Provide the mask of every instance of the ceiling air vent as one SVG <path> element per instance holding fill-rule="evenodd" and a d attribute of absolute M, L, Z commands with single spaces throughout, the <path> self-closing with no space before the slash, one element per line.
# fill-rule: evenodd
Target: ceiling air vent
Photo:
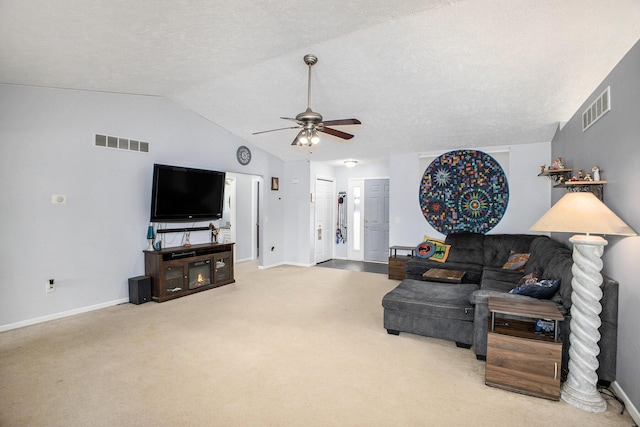
<path fill-rule="evenodd" d="M 111 136 L 95 134 L 95 146 L 102 147 L 110 148 L 114 148 L 122 150 L 149 153 L 150 144 L 146 142 Z"/>
<path fill-rule="evenodd" d="M 611 106 L 610 97 L 610 87 L 607 87 L 603 93 L 583 112 L 582 117 L 582 124 L 583 132 L 585 131 L 606 113 L 610 110 Z"/>

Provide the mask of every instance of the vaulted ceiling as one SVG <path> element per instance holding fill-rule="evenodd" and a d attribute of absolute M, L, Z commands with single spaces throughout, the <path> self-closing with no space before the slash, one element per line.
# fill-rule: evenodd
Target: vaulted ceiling
<path fill-rule="evenodd" d="M 297 0 L 264 1 L 248 0 L 0 0 L 0 83 L 162 96 L 174 101 L 285 161 L 310 158 L 319 161 L 380 158 L 395 153 L 550 141 L 559 122 L 567 120 L 640 37 L 640 0 L 400 0 L 326 0 L 320 3 Z M 338 128 L 356 135 L 349 144 L 326 134 L 312 150 L 291 147 L 296 129 L 257 135 L 251 133 L 291 125 L 280 116 L 293 117 L 307 107 L 307 68 L 302 59 L 309 52 L 320 58 L 313 68 L 311 106 L 327 120 L 356 117 L 363 125 Z"/>

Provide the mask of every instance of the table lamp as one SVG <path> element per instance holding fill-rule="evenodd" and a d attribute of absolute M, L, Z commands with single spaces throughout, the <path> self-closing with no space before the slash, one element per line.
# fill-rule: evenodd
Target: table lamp
<path fill-rule="evenodd" d="M 602 282 L 601 270 L 603 265 L 601 258 L 607 241 L 602 237 L 592 234 L 633 236 L 637 234 L 591 192 L 570 192 L 564 196 L 529 229 L 535 231 L 574 233 L 585 233 L 573 236 L 568 240 L 573 244 L 572 289 L 571 323 L 569 361 L 569 372 L 561 392 L 561 398 L 576 407 L 591 412 L 602 412 L 606 410 L 606 402 L 597 390 L 598 342 L 601 336 L 598 330 L 601 324 L 600 313 L 602 309 L 600 301 L 603 295 L 600 286 Z"/>

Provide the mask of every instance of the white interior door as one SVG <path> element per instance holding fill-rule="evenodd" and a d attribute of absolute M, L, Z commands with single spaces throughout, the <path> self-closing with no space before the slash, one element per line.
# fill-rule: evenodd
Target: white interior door
<path fill-rule="evenodd" d="M 318 263 L 332 259 L 333 255 L 333 240 L 335 236 L 335 230 L 333 218 L 334 186 L 334 182 L 323 179 L 316 179 L 315 227 L 314 229 L 315 247 L 315 262 Z"/>
<path fill-rule="evenodd" d="M 384 262 L 388 262 L 389 230 L 389 179 L 371 179 L 365 180 L 364 209 L 364 261 Z"/>

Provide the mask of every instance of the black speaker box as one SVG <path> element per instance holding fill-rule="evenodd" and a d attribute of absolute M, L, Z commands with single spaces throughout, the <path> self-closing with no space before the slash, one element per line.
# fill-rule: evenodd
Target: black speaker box
<path fill-rule="evenodd" d="M 141 304 L 146 302 L 151 301 L 151 278 L 147 276 L 138 276 L 128 279 L 129 287 L 129 297 L 130 303 L 137 304 Z"/>

